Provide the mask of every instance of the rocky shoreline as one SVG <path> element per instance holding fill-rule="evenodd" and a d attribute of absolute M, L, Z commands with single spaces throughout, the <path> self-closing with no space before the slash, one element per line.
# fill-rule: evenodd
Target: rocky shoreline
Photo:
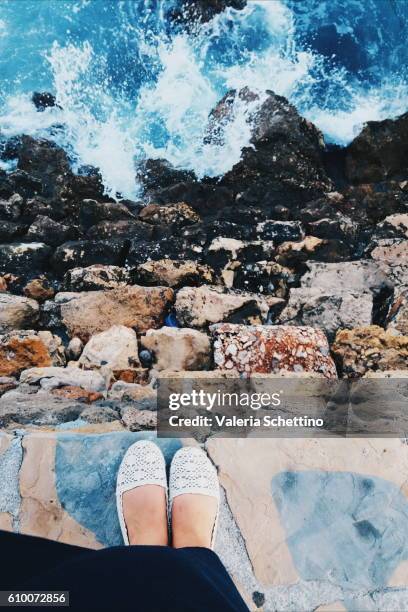
<path fill-rule="evenodd" d="M 270 92 L 253 113 L 251 146 L 243 150 L 241 161 L 220 179 L 198 180 L 192 172 L 176 169 L 164 160 L 149 160 L 136 172 L 145 192 L 140 202 L 107 197 L 97 168 L 83 168 L 74 174 L 68 154 L 50 141 L 23 135 L 9 139 L 0 134 L 0 160 L 14 164 L 14 170 L 0 172 L 0 426 L 10 428 L 26 425 L 54 427 L 74 421 L 81 424 L 111 421 L 131 430 L 155 428 L 155 380 L 162 371 L 195 372 L 205 370 L 221 373 L 357 377 L 379 372 L 397 376 L 408 372 L 408 113 L 394 120 L 369 123 L 347 148 L 327 147 L 319 130 L 303 118 L 285 99 Z M 253 101 L 257 95 L 246 89 L 227 93 L 210 115 L 206 139 L 221 143 L 236 100 Z M 38 112 L 55 103 L 50 93 L 32 96 Z"/>

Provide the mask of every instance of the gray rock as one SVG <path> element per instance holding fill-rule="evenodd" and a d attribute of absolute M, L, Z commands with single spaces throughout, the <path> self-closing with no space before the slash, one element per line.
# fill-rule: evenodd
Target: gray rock
<path fill-rule="evenodd" d="M 39 307 L 36 301 L 25 297 L 17 296 L 6 293 L 0 293 L 0 332 L 6 332 L 18 329 L 26 329 L 35 326 L 39 317 Z"/>
<path fill-rule="evenodd" d="M 100 373 L 92 371 L 85 371 L 75 367 L 68 367 L 64 368 L 56 367 L 44 367 L 42 368 L 31 368 L 22 372 L 20 378 L 20 382 L 24 383 L 35 384 L 39 382 L 42 388 L 48 390 L 62 386 L 70 385 L 80 387 L 86 390 L 98 392 L 104 391 L 106 387 L 105 381 Z"/>

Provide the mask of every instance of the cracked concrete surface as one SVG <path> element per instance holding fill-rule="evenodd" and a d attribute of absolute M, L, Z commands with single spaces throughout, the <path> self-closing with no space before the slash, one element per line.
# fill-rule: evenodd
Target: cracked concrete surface
<path fill-rule="evenodd" d="M 217 468 L 222 486 L 222 500 L 216 549 L 251 609 L 267 612 L 332 612 L 349 611 L 402 612 L 408 610 L 408 446 L 397 439 L 312 440 L 213 439 L 207 442 L 205 449 Z M 121 540 L 116 513 L 114 492 L 117 468 L 127 447 L 136 440 L 143 438 L 155 439 L 153 432 L 132 433 L 102 428 L 98 434 L 95 430 L 40 433 L 19 431 L 17 435 L 0 434 L 0 528 L 29 533 L 93 548 L 118 544 Z M 169 463 L 174 452 L 188 441 L 156 439 Z"/>

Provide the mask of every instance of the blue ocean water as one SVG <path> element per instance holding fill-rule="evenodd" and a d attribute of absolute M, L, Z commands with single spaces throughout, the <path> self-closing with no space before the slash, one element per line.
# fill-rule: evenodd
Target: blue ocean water
<path fill-rule="evenodd" d="M 232 167 L 250 139 L 249 108 L 238 103 L 234 109 L 234 119 L 226 130 L 223 145 L 204 143 L 208 114 L 228 89 L 248 86 L 260 92 L 270 89 L 289 98 L 303 115 L 317 124 L 329 142 L 346 144 L 357 134 L 365 121 L 397 116 L 408 109 L 407 37 L 408 23 L 408 2 L 404 0 L 250 0 L 242 11 L 229 8 L 201 26 L 184 28 L 169 20 L 169 12 L 178 0 L 0 0 L 0 132 L 6 135 L 26 133 L 52 138 L 68 149 L 76 164 L 91 164 L 100 167 L 108 193 L 137 197 L 138 186 L 135 180 L 135 161 L 148 157 L 164 157 L 177 166 L 195 170 L 198 176 L 219 176 Z M 37 113 L 30 100 L 32 91 L 52 91 L 56 96 L 60 107 Z"/>

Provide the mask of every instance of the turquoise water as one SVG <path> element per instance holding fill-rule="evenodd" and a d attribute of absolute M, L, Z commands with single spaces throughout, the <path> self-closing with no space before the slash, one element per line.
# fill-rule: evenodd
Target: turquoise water
<path fill-rule="evenodd" d="M 8 136 L 24 132 L 52 138 L 69 150 L 75 165 L 90 164 L 100 167 L 108 193 L 137 197 L 138 187 L 135 177 L 135 162 L 146 157 L 164 157 L 179 167 L 192 169 L 200 176 L 220 176 L 239 160 L 242 148 L 248 144 L 250 136 L 250 108 L 237 104 L 223 144 L 204 144 L 204 138 L 209 112 L 228 89 L 248 86 L 262 93 L 268 88 L 288 97 L 304 115 L 320 127 L 327 141 L 346 144 L 357 134 L 365 121 L 395 116 L 408 109 L 407 46 L 408 3 L 402 0 L 250 0 L 242 11 L 228 8 L 209 22 L 192 28 L 176 26 L 169 17 L 173 0 L 0 0 L 0 131 Z M 32 91 L 52 91 L 61 106 L 38 114 L 30 101 Z"/>

